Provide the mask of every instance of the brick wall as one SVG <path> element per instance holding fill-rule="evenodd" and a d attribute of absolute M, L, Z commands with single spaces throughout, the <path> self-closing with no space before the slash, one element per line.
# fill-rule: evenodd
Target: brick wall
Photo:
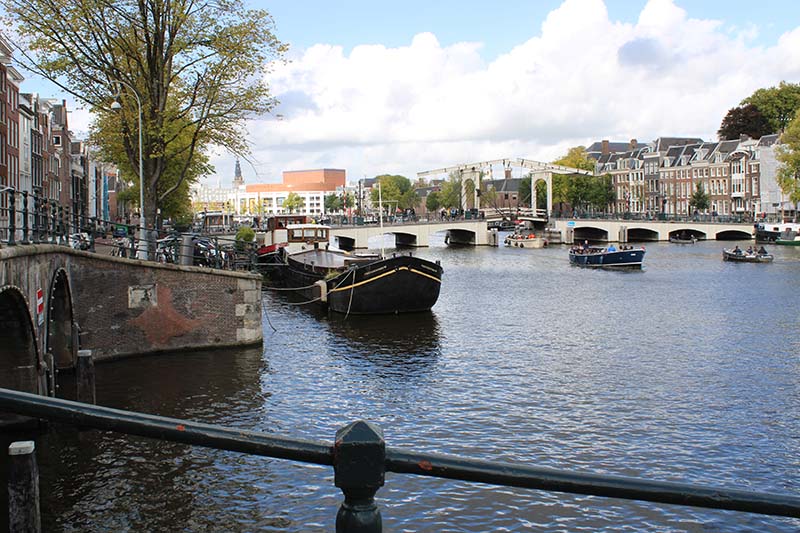
<path fill-rule="evenodd" d="M 62 246 L 38 245 L 0 249 L 0 287 L 8 283 L 22 287 L 30 303 L 32 320 L 37 323 L 35 289 L 43 287 L 46 299 L 55 272 L 61 267 L 66 271 L 73 305 L 73 315 L 81 330 L 80 348 L 93 350 L 95 359 L 100 360 L 129 355 L 188 349 L 258 344 L 262 342 L 261 315 L 261 280 L 259 276 L 195 267 L 163 265 L 72 250 Z M 45 330 L 40 326 L 38 333 L 41 348 Z"/>

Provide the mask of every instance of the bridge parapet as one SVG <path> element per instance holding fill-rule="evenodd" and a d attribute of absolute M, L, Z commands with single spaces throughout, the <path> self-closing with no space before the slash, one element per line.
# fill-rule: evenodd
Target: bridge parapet
<path fill-rule="evenodd" d="M 0 299 L 0 313 L 20 313 L 19 308 L 10 311 L 13 302 L 24 300 L 25 316 L 15 316 L 20 324 L 31 323 L 36 346 L 24 356 L 4 353 L 7 349 L 0 345 L 0 360 L 9 357 L 24 361 L 32 370 L 44 384 L 42 390 L 53 386 L 45 383 L 47 372 L 74 365 L 74 356 L 78 347 L 92 350 L 95 359 L 100 360 L 130 355 L 198 348 L 257 344 L 262 342 L 261 311 L 261 278 L 257 275 L 198 267 L 153 263 L 81 251 L 58 245 L 40 244 L 0 248 L 0 291 L 14 291 L 19 297 Z M 72 332 L 74 323 L 80 327 L 80 340 Z"/>

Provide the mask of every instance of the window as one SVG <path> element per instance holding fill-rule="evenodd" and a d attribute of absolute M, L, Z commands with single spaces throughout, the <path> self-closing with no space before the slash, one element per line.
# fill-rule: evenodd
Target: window
<path fill-rule="evenodd" d="M 56 146 L 60 146 L 61 144 L 61 136 L 59 135 L 54 135 L 53 138 L 53 144 Z"/>

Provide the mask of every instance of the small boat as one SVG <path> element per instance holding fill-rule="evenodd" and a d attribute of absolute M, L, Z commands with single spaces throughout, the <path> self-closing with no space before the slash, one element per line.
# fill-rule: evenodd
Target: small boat
<path fill-rule="evenodd" d="M 543 248 L 547 246 L 548 242 L 541 234 L 529 233 L 528 236 L 517 234 L 506 236 L 504 243 L 506 246 L 523 248 Z"/>
<path fill-rule="evenodd" d="M 774 258 L 773 255 L 768 253 L 763 247 L 757 251 L 751 249 L 744 251 L 736 247 L 733 249 L 723 249 L 723 259 L 727 261 L 740 262 L 765 263 L 772 262 Z"/>
<path fill-rule="evenodd" d="M 532 217 L 520 217 L 520 222 L 516 227 L 513 234 L 506 235 L 504 242 L 506 246 L 522 248 L 543 248 L 548 245 L 548 241 L 544 236 L 544 226 L 546 223 L 546 218 Z"/>
<path fill-rule="evenodd" d="M 693 235 L 690 234 L 688 235 L 681 234 L 681 235 L 670 236 L 669 241 L 670 243 L 683 244 L 692 244 L 696 243 L 698 239 Z"/>
<path fill-rule="evenodd" d="M 576 246 L 570 249 L 569 254 L 569 259 L 571 264 L 584 267 L 607 268 L 641 269 L 645 253 L 644 247 L 623 246 L 621 250 L 612 245 L 607 248 L 603 247 L 598 247 Z"/>
<path fill-rule="evenodd" d="M 365 315 L 378 314 L 392 314 L 429 311 L 438 300 L 443 270 L 439 262 L 433 262 L 407 254 L 397 254 L 384 258 L 378 255 L 356 255 L 341 251 L 321 249 L 317 245 L 314 249 L 287 255 L 283 275 L 284 282 L 287 287 L 294 287 L 310 301 L 318 301 L 331 310 L 339 313 Z"/>

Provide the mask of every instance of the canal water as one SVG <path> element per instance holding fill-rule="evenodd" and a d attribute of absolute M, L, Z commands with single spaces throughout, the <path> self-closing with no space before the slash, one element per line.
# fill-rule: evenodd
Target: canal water
<path fill-rule="evenodd" d="M 800 305 L 800 249 L 773 247 L 773 265 L 723 263 L 719 241 L 692 245 L 648 244 L 643 272 L 594 271 L 569 266 L 566 246 L 537 250 L 432 247 L 415 252 L 444 265 L 441 295 L 431 314 L 362 318 L 321 313 L 276 293 L 264 293 L 264 349 L 168 354 L 99 365 L 97 399 L 103 405 L 332 443 L 337 428 L 361 418 L 382 426 L 388 446 L 544 467 L 800 495 Z M 44 531 L 332 531 L 341 493 L 333 485 L 332 469 L 124 436 L 66 430 L 38 439 Z M 798 531 L 799 520 L 490 486 L 389 473 L 378 498 L 386 532 L 580 531 L 736 532 Z"/>

